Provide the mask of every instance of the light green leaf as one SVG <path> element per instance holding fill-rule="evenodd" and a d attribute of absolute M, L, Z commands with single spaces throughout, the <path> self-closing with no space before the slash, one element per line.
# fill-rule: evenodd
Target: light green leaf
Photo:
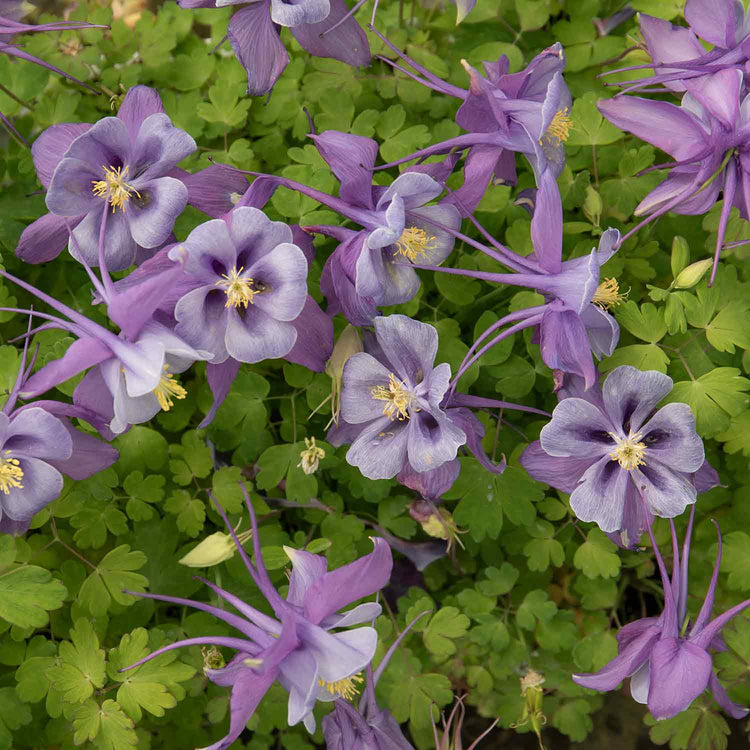
<path fill-rule="evenodd" d="M 61 692 L 63 699 L 69 703 L 81 703 L 90 697 L 96 688 L 103 687 L 106 677 L 104 651 L 99 648 L 99 641 L 89 620 L 79 618 L 71 632 L 71 641 L 60 642 L 58 664 L 47 669 L 46 675 L 55 689 Z"/>
<path fill-rule="evenodd" d="M 124 588 L 138 592 L 144 591 L 149 582 L 143 575 L 133 572 L 145 565 L 146 557 L 142 551 L 130 551 L 130 545 L 120 545 L 108 553 L 84 582 L 81 587 L 78 598 L 79 602 L 95 616 L 104 615 L 113 600 L 121 605 L 130 606 L 136 601 L 133 597 L 122 592 Z"/>
<path fill-rule="evenodd" d="M 131 747 L 137 746 L 138 740 L 134 727 L 133 721 L 127 717 L 118 703 L 111 699 L 107 699 L 100 706 L 95 700 L 89 700 L 77 709 L 73 715 L 73 725 L 74 729 L 73 740 L 75 744 L 81 744 L 87 740 L 96 740 L 97 747 L 103 750 L 126 750 Z"/>
<path fill-rule="evenodd" d="M 616 551 L 616 547 L 599 528 L 592 528 L 587 535 L 587 541 L 578 548 L 574 556 L 574 565 L 578 568 L 589 578 L 602 577 L 606 578 L 615 577 L 619 573 L 621 562 Z"/>
<path fill-rule="evenodd" d="M 566 145 L 573 146 L 605 145 L 616 142 L 623 136 L 622 132 L 603 118 L 596 107 L 597 93 L 589 92 L 582 97 L 575 100 L 570 115 L 573 124 Z"/>
<path fill-rule="evenodd" d="M 432 616 L 424 634 L 424 641 L 427 648 L 437 659 L 442 660 L 456 652 L 456 646 L 452 641 L 466 634 L 470 622 L 469 618 L 454 607 L 449 606 L 442 608 Z"/>
<path fill-rule="evenodd" d="M 67 590 L 63 583 L 53 578 L 48 570 L 35 566 L 26 565 L 7 571 L 0 576 L 0 618 L 23 628 L 35 628 L 44 627 L 49 622 L 48 611 L 60 608 L 67 594 Z"/>

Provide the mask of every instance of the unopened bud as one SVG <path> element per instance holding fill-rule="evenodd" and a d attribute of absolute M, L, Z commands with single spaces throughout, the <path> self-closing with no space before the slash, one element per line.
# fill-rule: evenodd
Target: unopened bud
<path fill-rule="evenodd" d="M 464 533 L 455 523 L 450 512 L 443 508 L 437 508 L 433 505 L 423 500 L 415 500 L 408 510 L 412 518 L 420 524 L 425 532 L 432 537 L 448 541 L 447 552 L 456 541 L 463 550 L 464 546 L 457 535 Z"/>
<path fill-rule="evenodd" d="M 236 553 L 236 546 L 231 535 L 221 532 L 216 532 L 203 539 L 200 543 L 178 561 L 180 564 L 190 567 L 208 567 L 216 565 L 231 558 Z M 244 544 L 252 535 L 253 531 L 249 530 L 238 535 L 239 543 Z"/>
<path fill-rule="evenodd" d="M 312 475 L 318 468 L 320 459 L 325 458 L 325 450 L 317 446 L 315 436 L 310 439 L 305 438 L 306 449 L 300 452 L 300 462 L 296 465 L 301 468 L 306 475 Z"/>
<path fill-rule="evenodd" d="M 332 422 L 337 425 L 341 406 L 341 393 L 343 369 L 348 359 L 352 356 L 363 351 L 363 346 L 357 330 L 354 326 L 348 324 L 337 340 L 330 358 L 326 363 L 325 372 L 332 378 L 331 395 Z"/>
<path fill-rule="evenodd" d="M 713 259 L 706 259 L 696 262 L 683 269 L 677 276 L 674 283 L 674 288 L 683 290 L 691 288 L 697 284 L 713 263 Z"/>
<path fill-rule="evenodd" d="M 688 265 L 690 258 L 690 251 L 686 238 L 676 235 L 673 239 L 671 251 L 671 265 L 672 275 L 676 278 L 683 269 Z"/>

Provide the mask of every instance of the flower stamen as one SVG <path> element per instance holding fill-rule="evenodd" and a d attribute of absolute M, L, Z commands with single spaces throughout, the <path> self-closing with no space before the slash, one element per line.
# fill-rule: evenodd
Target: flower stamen
<path fill-rule="evenodd" d="M 314 436 L 311 438 L 305 438 L 306 449 L 300 452 L 300 461 L 296 466 L 301 468 L 306 475 L 314 474 L 318 467 L 320 459 L 325 458 L 326 453 L 324 449 L 316 445 L 316 439 Z"/>
<path fill-rule="evenodd" d="M 7 449 L 2 457 L 0 455 L 0 491 L 6 495 L 10 494 L 10 489 L 23 489 L 23 485 L 20 480 L 23 478 L 24 474 L 18 459 L 9 457 L 11 452 Z"/>
<path fill-rule="evenodd" d="M 321 679 L 318 680 L 319 686 L 324 687 L 331 695 L 341 697 L 349 701 L 358 694 L 359 690 L 357 683 L 361 683 L 363 679 L 360 674 L 356 674 L 350 677 L 333 682 L 327 682 Z"/>
<path fill-rule="evenodd" d="M 380 400 L 386 402 L 383 410 L 383 414 L 387 415 L 392 421 L 397 420 L 402 421 L 409 418 L 408 410 L 415 398 L 414 394 L 406 389 L 403 382 L 399 381 L 392 372 L 390 372 L 388 386 L 381 385 L 371 388 L 371 397 L 376 400 Z"/>
<path fill-rule="evenodd" d="M 646 444 L 640 441 L 641 433 L 633 433 L 631 430 L 627 438 L 623 439 L 619 438 L 613 433 L 610 434 L 617 444 L 616 449 L 609 453 L 610 458 L 619 462 L 620 466 L 629 471 L 640 465 L 645 465 L 644 457 L 646 452 Z"/>
<path fill-rule="evenodd" d="M 568 139 L 571 128 L 573 128 L 573 122 L 569 116 L 569 107 L 557 111 L 554 116 L 543 136 L 547 136 L 551 139 L 557 140 L 558 144 L 564 142 Z"/>
<path fill-rule="evenodd" d="M 125 181 L 129 168 L 128 166 L 115 168 L 102 165 L 105 176 L 104 180 L 92 181 L 92 192 L 98 197 L 102 197 L 108 199 L 114 213 L 117 208 L 121 208 L 124 212 L 131 197 L 131 194 L 135 194 L 138 198 L 142 198 L 139 192 Z"/>
<path fill-rule="evenodd" d="M 168 366 L 166 363 L 163 368 L 164 372 L 159 383 L 153 392 L 156 396 L 162 410 L 169 411 L 174 404 L 173 399 L 185 399 L 187 392 L 168 370 Z"/>
<path fill-rule="evenodd" d="M 629 292 L 619 293 L 619 285 L 615 278 L 606 278 L 597 288 L 591 301 L 595 305 L 606 311 L 618 305 L 627 299 Z"/>
<path fill-rule="evenodd" d="M 251 277 L 243 277 L 240 275 L 245 267 L 236 268 L 236 266 L 232 268 L 229 274 L 222 274 L 222 279 L 216 282 L 216 285 L 221 287 L 225 291 L 227 298 L 225 306 L 227 308 L 233 307 L 238 308 L 242 305 L 246 310 L 249 304 L 253 304 L 253 299 L 254 295 L 258 294 L 259 290 L 252 288 L 253 280 Z"/>
<path fill-rule="evenodd" d="M 412 262 L 416 261 L 418 258 L 427 256 L 427 252 L 435 248 L 437 243 L 436 236 L 428 235 L 425 230 L 417 227 L 407 227 L 403 231 L 400 237 L 394 244 L 396 249 L 396 253 L 405 257 Z"/>

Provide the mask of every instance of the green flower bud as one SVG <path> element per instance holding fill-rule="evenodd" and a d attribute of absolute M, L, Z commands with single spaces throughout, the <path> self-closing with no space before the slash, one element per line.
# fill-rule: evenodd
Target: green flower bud
<path fill-rule="evenodd" d="M 236 546 L 230 534 L 217 532 L 207 537 L 177 562 L 183 565 L 196 568 L 213 566 L 231 558 L 236 553 Z M 253 531 L 249 530 L 238 535 L 239 542 L 243 544 L 252 536 Z"/>
<path fill-rule="evenodd" d="M 713 259 L 704 259 L 704 260 L 693 263 L 682 270 L 677 276 L 674 283 L 674 288 L 683 290 L 691 288 L 697 284 L 712 265 Z"/>

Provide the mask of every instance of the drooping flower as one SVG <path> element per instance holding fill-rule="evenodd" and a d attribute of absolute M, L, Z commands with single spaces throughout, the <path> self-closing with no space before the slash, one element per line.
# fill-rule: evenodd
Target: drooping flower
<path fill-rule="evenodd" d="M 520 310 L 506 315 L 487 328 L 471 347 L 453 380 L 453 385 L 471 365 L 493 346 L 506 337 L 525 328 L 537 326 L 542 359 L 551 369 L 579 375 L 585 379 L 586 387 L 591 387 L 596 382 L 597 374 L 592 355 L 598 359 L 612 354 L 619 339 L 619 326 L 608 311 L 624 298 L 615 279 L 600 280 L 600 268 L 616 252 L 621 233 L 612 228 L 602 233 L 598 246 L 588 255 L 563 262 L 558 272 L 547 272 L 540 265 L 519 256 L 493 241 L 492 248 L 463 235 L 456 236 L 518 272 L 510 274 L 440 267 L 421 267 L 451 274 L 469 276 L 487 281 L 536 289 L 546 297 L 546 304 Z M 537 203 L 535 213 L 542 210 Z"/>
<path fill-rule="evenodd" d="M 288 27 L 299 44 L 313 56 L 336 59 L 356 67 L 367 66 L 370 62 L 370 51 L 366 35 L 351 13 L 361 6 L 358 2 L 350 13 L 345 0 L 298 0 L 291 2 L 283 0 L 197 0 L 177 0 L 182 8 L 206 8 L 233 5 L 243 6 L 232 17 L 227 28 L 227 36 L 237 58 L 246 70 L 248 81 L 248 94 L 263 95 L 270 91 L 289 62 L 289 56 L 280 37 L 281 27 Z"/>
<path fill-rule="evenodd" d="M 403 173 L 386 188 L 373 184 L 373 169 L 378 150 L 378 144 L 370 138 L 333 131 L 326 131 L 318 135 L 311 135 L 320 153 L 341 183 L 338 198 L 295 181 L 267 175 L 263 177 L 312 198 L 365 228 L 360 231 L 334 226 L 317 225 L 305 227 L 305 231 L 322 233 L 336 238 L 340 244 L 326 262 L 321 279 L 321 289 L 328 301 L 328 315 L 342 312 L 353 325 L 369 325 L 377 314 L 377 307 L 401 304 L 413 298 L 421 284 L 413 267 L 415 263 L 439 264 L 452 252 L 454 241 L 450 231 L 460 227 L 461 217 L 455 206 L 444 203 L 429 204 L 443 192 L 443 187 L 430 175 L 417 171 Z"/>
<path fill-rule="evenodd" d="M 237 361 L 251 363 L 286 355 L 296 343 L 297 331 L 291 322 L 302 312 L 307 296 L 307 261 L 301 249 L 294 244 L 291 229 L 284 223 L 271 221 L 259 209 L 242 206 L 220 219 L 205 222 L 194 229 L 186 240 L 169 250 L 171 260 L 182 260 L 193 289 L 180 298 L 175 307 L 176 333 L 193 346 L 213 353 L 212 363 L 219 364 L 231 357 Z"/>
<path fill-rule="evenodd" d="M 94 124 L 74 123 L 55 125 L 43 132 L 31 148 L 40 182 L 47 188 L 46 203 L 51 213 L 36 221 L 25 230 L 16 252 L 19 257 L 30 262 L 43 262 L 56 257 L 67 240 L 70 227 L 76 240 L 69 243 L 70 254 L 92 266 L 99 264 L 99 236 L 102 229 L 102 208 L 109 207 L 104 230 L 105 259 L 110 270 L 121 270 L 152 255 L 170 236 L 175 220 L 187 205 L 188 189 L 182 181 L 170 175 L 180 161 L 195 151 L 197 145 L 190 135 L 174 126 L 164 112 L 158 92 L 145 86 L 136 86 L 129 90 L 116 117 L 106 117 Z"/>
<path fill-rule="evenodd" d="M 735 205 L 744 219 L 750 219 L 750 196 L 747 166 L 750 150 L 750 102 L 743 83 L 743 71 L 739 68 L 729 68 L 716 73 L 683 81 L 686 90 L 681 105 L 631 96 L 623 96 L 598 102 L 598 107 L 602 114 L 615 125 L 660 148 L 676 160 L 663 166 L 670 167 L 669 176 L 640 202 L 633 213 L 647 218 L 630 231 L 626 237 L 650 221 L 670 211 L 680 214 L 699 215 L 708 211 L 715 203 L 721 190 L 723 195 L 711 281 L 713 283 L 731 209 Z"/>
<path fill-rule="evenodd" d="M 156 594 L 133 594 L 208 612 L 237 630 L 242 637 L 206 636 L 182 640 L 159 649 L 126 669 L 132 669 L 164 652 L 190 645 L 211 645 L 233 649 L 237 654 L 222 668 L 204 667 L 205 674 L 215 684 L 232 688 L 230 728 L 227 736 L 203 750 L 223 750 L 235 741 L 272 683 L 277 679 L 289 693 L 288 721 L 291 726 L 302 721 L 311 733 L 316 728 L 312 710 L 317 700 L 330 701 L 357 691 L 358 674 L 372 660 L 377 643 L 377 634 L 371 626 L 341 631 L 336 629 L 362 624 L 376 618 L 382 609 L 376 602 L 365 603 L 339 614 L 341 608 L 382 588 L 391 576 L 392 558 L 386 541 L 373 537 L 374 552 L 331 572 L 324 557 L 299 550 L 285 549 L 292 563 L 287 599 L 282 599 L 269 579 L 263 560 L 255 515 L 243 485 L 251 520 L 255 566 L 237 539 L 235 543 L 251 577 L 273 609 L 275 618 L 262 613 L 229 592 L 205 580 L 215 594 L 238 611 L 240 616 L 203 602 Z M 223 511 L 219 509 L 230 533 L 235 534 Z"/>
<path fill-rule="evenodd" d="M 608 375 L 601 390 L 596 386 L 584 390 L 578 381 L 560 391 L 560 402 L 553 412 L 552 419 L 541 431 L 540 440 L 533 443 L 522 454 L 520 462 L 532 477 L 570 493 L 571 508 L 581 520 L 595 522 L 624 547 L 635 546 L 649 521 L 640 498 L 643 493 L 647 513 L 672 519 L 695 502 L 698 491 L 703 491 L 718 483 L 718 477 L 705 460 L 703 444 L 695 429 L 695 419 L 688 404 L 670 403 L 653 413 L 657 405 L 672 390 L 673 380 L 658 371 L 641 371 L 629 366 L 620 366 Z"/>
<path fill-rule="evenodd" d="M 710 621 L 721 559 L 721 536 L 717 523 L 718 553 L 710 584 L 705 599 L 695 620 L 686 617 L 688 590 L 688 562 L 694 511 L 693 505 L 680 559 L 678 543 L 673 523 L 671 523 L 674 557 L 672 581 L 668 577 L 665 565 L 649 524 L 648 531 L 658 564 L 664 591 L 664 609 L 659 617 L 642 618 L 623 627 L 618 634 L 618 655 L 595 674 L 573 674 L 573 680 L 581 686 L 600 691 L 612 690 L 627 677 L 631 677 L 631 694 L 636 701 L 647 705 L 656 720 L 670 718 L 683 711 L 708 687 L 721 707 L 734 718 L 741 719 L 750 714 L 750 709 L 738 705 L 731 700 L 713 670 L 709 648 L 725 649 L 720 636 L 721 630 L 735 616 L 750 606 L 750 599 L 737 605 Z"/>
<path fill-rule="evenodd" d="M 516 184 L 515 153 L 523 153 L 532 167 L 539 190 L 538 201 L 543 208 L 532 220 L 535 256 L 544 269 L 550 272 L 559 271 L 561 247 L 562 206 L 556 181 L 565 163 L 564 143 L 573 124 L 570 117 L 572 99 L 562 74 L 566 62 L 562 47 L 558 42 L 536 56 L 524 70 L 510 75 L 508 58 L 502 54 L 496 63 L 484 62 L 486 77 L 462 60 L 463 65 L 470 77 L 469 90 L 446 83 L 403 53 L 379 33 L 382 41 L 411 67 L 416 73 L 391 62 L 392 66 L 428 88 L 464 100 L 456 115 L 456 121 L 467 133 L 428 147 L 384 166 L 394 166 L 414 159 L 468 149 L 464 167 L 464 185 L 445 200 L 455 203 L 464 215 L 472 213 L 485 193 L 489 180 L 494 175 L 495 184 Z M 547 243 L 537 241 L 547 235 L 551 236 Z"/>

